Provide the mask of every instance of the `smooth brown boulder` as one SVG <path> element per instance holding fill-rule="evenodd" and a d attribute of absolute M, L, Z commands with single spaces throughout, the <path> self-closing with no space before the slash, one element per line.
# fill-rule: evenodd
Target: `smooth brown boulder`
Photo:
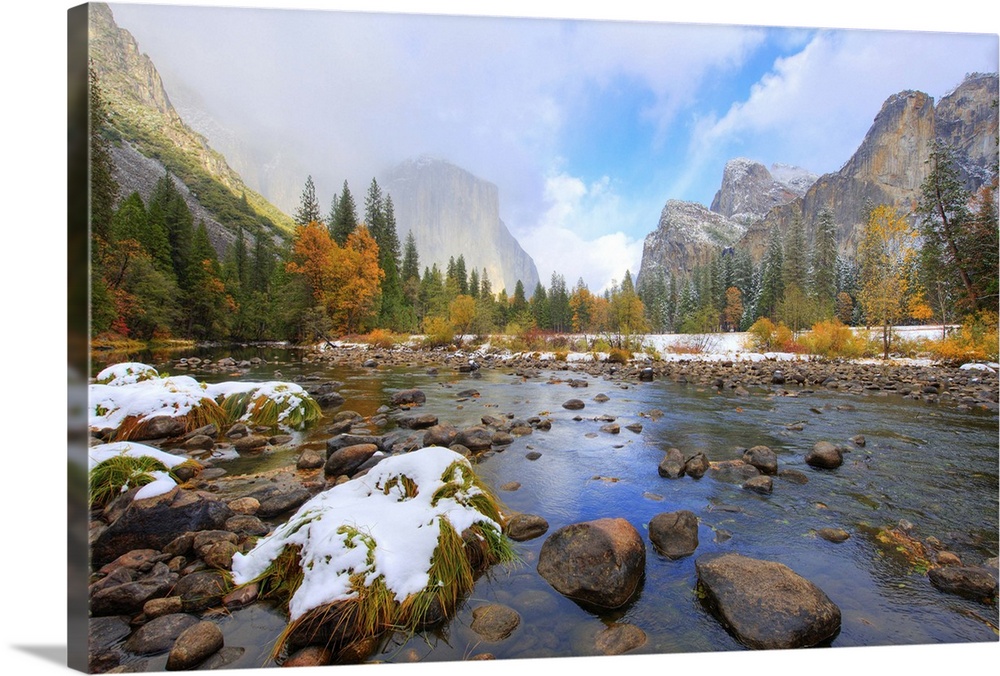
<path fill-rule="evenodd" d="M 686 510 L 673 512 L 656 514 L 649 522 L 649 538 L 657 552 L 672 559 L 682 558 L 691 554 L 697 549 L 699 543 L 698 534 L 698 518 L 693 512 Z"/>
<path fill-rule="evenodd" d="M 184 630 L 178 637 L 168 656 L 166 670 L 188 670 L 200 664 L 223 647 L 224 641 L 222 631 L 215 623 L 208 621 L 202 621 Z"/>
<path fill-rule="evenodd" d="M 726 628 L 743 644 L 754 649 L 788 649 L 816 646 L 831 640 L 840 631 L 841 611 L 821 589 L 786 566 L 776 562 L 754 559 L 733 553 L 718 555 L 707 555 L 697 558 L 696 565 L 700 589 L 705 593 L 705 602 Z"/>
<path fill-rule="evenodd" d="M 541 548 L 537 571 L 556 590 L 575 601 L 603 608 L 618 608 L 630 601 L 640 587 L 645 571 L 645 544 L 637 530 L 623 518 L 605 518 L 562 527 L 548 537 Z"/>
<path fill-rule="evenodd" d="M 806 463 L 813 467 L 821 469 L 835 469 L 843 463 L 843 452 L 841 448 L 829 442 L 823 441 L 818 441 L 805 458 Z"/>

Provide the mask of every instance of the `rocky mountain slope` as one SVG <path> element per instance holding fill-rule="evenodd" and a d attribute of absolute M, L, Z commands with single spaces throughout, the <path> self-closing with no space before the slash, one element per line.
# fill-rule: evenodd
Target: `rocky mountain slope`
<path fill-rule="evenodd" d="M 974 190 L 990 179 L 997 164 L 998 111 L 996 107 L 998 80 L 995 74 L 972 74 L 936 104 L 926 92 L 902 91 L 887 98 L 862 143 L 840 170 L 818 177 L 796 168 L 775 164 L 770 172 L 761 164 L 741 158 L 727 163 L 720 188 L 709 211 L 692 204 L 682 209 L 673 201 L 667 203 L 656 229 L 645 240 L 639 277 L 658 271 L 681 275 L 712 256 L 721 246 L 746 246 L 756 261 L 763 256 L 768 235 L 774 227 L 784 232 L 797 217 L 803 220 L 808 243 L 812 241 L 820 213 L 830 209 L 837 227 L 839 252 L 847 256 L 855 254 L 867 204 L 888 204 L 909 213 L 918 199 L 920 186 L 927 176 L 930 144 L 936 140 L 948 144 L 957 151 L 967 186 Z"/>
<path fill-rule="evenodd" d="M 716 252 L 721 248 L 733 246 L 745 233 L 746 227 L 740 220 L 729 218 L 696 203 L 669 199 L 663 209 L 656 229 L 645 237 L 640 271 L 635 284 L 641 288 L 646 278 L 662 273 L 668 276 L 682 276 L 692 271 L 696 266 L 710 263 Z"/>
<path fill-rule="evenodd" d="M 727 162 L 723 174 L 722 184 L 711 205 L 711 211 L 748 225 L 765 217 L 772 208 L 788 203 L 803 195 L 816 179 L 817 175 L 800 168 L 787 165 L 773 165 L 770 171 L 761 163 L 745 158 L 737 158 Z"/>
<path fill-rule="evenodd" d="M 770 211 L 764 220 L 748 229 L 743 241 L 756 259 L 763 254 L 768 232 L 775 227 L 784 230 L 799 216 L 805 225 L 807 240 L 811 242 L 820 211 L 827 209 L 833 213 L 838 233 L 838 245 L 842 254 L 851 255 L 855 252 L 867 204 L 888 204 L 909 213 L 919 198 L 919 190 L 929 171 L 928 160 L 930 144 L 936 140 L 946 143 L 956 150 L 969 189 L 976 189 L 991 178 L 991 169 L 997 165 L 998 112 L 996 107 L 998 74 L 972 74 L 936 104 L 931 96 L 919 91 L 904 91 L 891 96 L 886 100 L 858 149 L 839 171 L 821 176 L 802 197 Z"/>
<path fill-rule="evenodd" d="M 519 279 L 529 296 L 540 279 L 534 262 L 513 237 L 499 216 L 499 196 L 497 186 L 443 160 L 427 157 L 402 162 L 379 181 L 386 192 L 392 197 L 400 241 L 404 241 L 408 232 L 412 231 L 417 245 L 421 268 L 437 264 L 444 272 L 450 257 L 464 256 L 467 270 L 486 270 L 494 292 L 504 289 L 511 295 Z"/>
<path fill-rule="evenodd" d="M 116 25 L 110 8 L 101 2 L 88 5 L 90 58 L 109 111 L 109 122 L 115 137 L 115 175 L 122 188 L 122 198 L 136 190 L 147 200 L 156 182 L 168 172 L 173 176 L 196 220 L 204 220 L 214 246 L 221 255 L 241 224 L 251 238 L 258 235 L 279 239 L 292 231 L 291 219 L 246 185 L 241 177 L 231 169 L 222 155 L 211 148 L 205 138 L 190 128 L 173 107 L 154 64 L 140 49 L 132 35 Z"/>

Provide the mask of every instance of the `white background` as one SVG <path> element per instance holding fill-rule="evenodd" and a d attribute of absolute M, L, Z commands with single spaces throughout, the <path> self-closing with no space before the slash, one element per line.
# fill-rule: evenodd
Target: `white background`
<path fill-rule="evenodd" d="M 3 350 L 0 354 L 0 387 L 4 417 L 0 467 L 3 582 L 0 586 L 0 606 L 4 615 L 0 664 L 5 673 L 64 673 L 66 641 L 65 413 L 66 109 L 66 32 L 68 3 L 45 0 L 22 0 L 4 6 L 0 111 L 3 115 L 0 166 L 3 206 L 0 210 Z M 287 4 L 300 8 L 642 20 L 793 26 L 999 33 L 994 2 L 907 4 L 891 12 L 877 3 L 845 0 L 829 3 L 736 2 L 650 3 L 646 0 L 556 2 L 551 0 L 479 0 L 362 1 L 298 0 Z M 506 673 L 513 669 L 534 675 L 557 669 L 678 671 L 693 669 L 775 674 L 790 673 L 942 673 L 957 670 L 976 673 L 1000 663 L 1000 642 L 985 644 L 752 653 L 744 652 L 585 659 L 573 658 L 558 666 L 550 660 L 479 662 L 472 668 L 482 673 Z M 413 674 L 458 673 L 470 665 L 456 664 L 379 668 Z M 277 7 L 283 3 L 243 0 L 177 4 Z M 350 674 L 373 667 L 328 667 L 308 672 Z M 264 670 L 228 670 L 220 673 L 263 674 Z"/>

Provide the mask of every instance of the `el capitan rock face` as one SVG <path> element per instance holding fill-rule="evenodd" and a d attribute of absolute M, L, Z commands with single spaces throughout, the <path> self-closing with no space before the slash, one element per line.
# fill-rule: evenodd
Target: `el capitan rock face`
<path fill-rule="evenodd" d="M 504 289 L 512 295 L 517 281 L 521 280 L 526 293 L 530 294 L 540 279 L 534 262 L 513 237 L 499 216 L 499 196 L 497 186 L 443 160 L 427 157 L 405 161 L 390 171 L 384 180 L 384 190 L 392 197 L 399 238 L 404 242 L 408 232 L 413 232 L 419 254 L 421 268 L 436 264 L 444 272 L 450 258 L 464 257 L 467 271 L 486 269 L 494 293 Z"/>

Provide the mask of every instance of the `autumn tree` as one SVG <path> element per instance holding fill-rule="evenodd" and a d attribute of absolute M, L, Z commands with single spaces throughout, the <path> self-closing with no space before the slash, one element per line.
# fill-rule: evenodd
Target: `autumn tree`
<path fill-rule="evenodd" d="M 723 313 L 723 329 L 729 331 L 738 330 L 742 319 L 744 310 L 742 302 L 742 295 L 739 289 L 735 286 L 730 286 L 726 291 L 726 304 Z"/>
<path fill-rule="evenodd" d="M 460 294 L 453 299 L 449 305 L 449 320 L 459 336 L 463 336 L 469 332 L 476 318 L 476 301 L 470 295 Z"/>
<path fill-rule="evenodd" d="M 850 325 L 853 319 L 854 309 L 854 303 L 852 297 L 846 292 L 842 291 L 837 294 L 836 301 L 836 308 L 835 313 L 840 322 L 845 325 Z"/>
<path fill-rule="evenodd" d="M 635 290 L 630 271 L 626 270 L 621 286 L 613 285 L 609 296 L 610 324 L 609 329 L 617 334 L 616 339 L 617 347 L 631 348 L 633 336 L 648 331 L 643 304 Z"/>
<path fill-rule="evenodd" d="M 379 252 L 377 244 L 365 225 L 360 225 L 348 236 L 346 244 L 343 248 L 336 250 L 334 287 L 331 292 L 332 303 L 330 315 L 335 327 L 348 334 L 368 328 L 368 324 L 374 316 L 384 274 L 379 265 Z"/>
<path fill-rule="evenodd" d="M 915 259 L 917 234 L 905 217 L 896 210 L 886 205 L 879 205 L 872 210 L 858 246 L 858 257 L 861 289 L 858 297 L 868 324 L 882 327 L 883 358 L 888 359 L 892 341 L 892 327 L 907 316 L 910 271 Z"/>

